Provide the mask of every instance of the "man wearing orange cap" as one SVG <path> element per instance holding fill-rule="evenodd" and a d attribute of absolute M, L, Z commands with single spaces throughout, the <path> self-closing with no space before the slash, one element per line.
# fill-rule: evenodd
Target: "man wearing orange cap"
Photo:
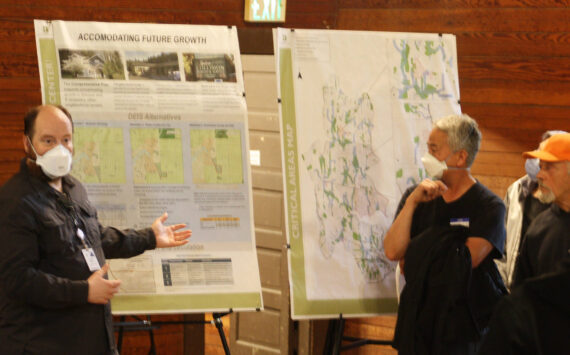
<path fill-rule="evenodd" d="M 527 231 L 514 276 L 513 292 L 498 303 L 489 325 L 489 331 L 482 342 L 478 355 L 511 354 L 533 354 L 566 355 L 570 346 L 570 305 L 568 301 L 570 297 L 570 133 L 551 136 L 538 150 L 524 153 L 523 157 L 540 158 L 540 170 L 537 177 L 546 195 L 553 203 L 550 207 L 535 218 Z"/>
<path fill-rule="evenodd" d="M 508 187 L 504 201 L 506 208 L 505 222 L 506 234 L 506 239 L 503 257 L 495 260 L 498 269 L 502 277 L 507 288 L 511 290 L 516 262 L 527 231 L 531 223 L 540 213 L 549 208 L 552 203 L 552 199 L 544 193 L 550 191 L 545 188 L 539 188 L 537 175 L 540 170 L 539 159 L 535 158 L 527 158 L 525 164 L 525 169 L 527 174 L 516 181 Z M 541 144 L 555 134 L 563 134 L 568 132 L 557 130 L 550 130 L 543 133 L 541 141 Z"/>
<path fill-rule="evenodd" d="M 541 213 L 531 224 L 526 234 L 515 272 L 513 285 L 516 287 L 529 278 L 557 271 L 559 262 L 570 254 L 570 133 L 553 136 L 543 143 L 540 149 L 524 153 L 523 157 L 540 159 L 540 170 L 537 176 L 539 185 L 547 191 L 545 197 L 553 202 L 550 208 Z"/>

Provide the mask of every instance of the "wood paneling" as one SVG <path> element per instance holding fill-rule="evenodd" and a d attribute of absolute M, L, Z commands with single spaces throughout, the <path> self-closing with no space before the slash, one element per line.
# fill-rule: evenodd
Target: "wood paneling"
<path fill-rule="evenodd" d="M 263 226 L 277 229 L 283 228 L 283 218 L 282 220 L 283 212 L 283 194 L 279 192 L 256 190 L 253 193 L 254 206 L 259 206 L 259 208 L 254 208 L 254 215 L 255 225 L 263 227 Z"/>
<path fill-rule="evenodd" d="M 532 105 L 563 106 L 570 102 L 570 82 L 556 81 L 533 81 L 511 80 L 473 80 L 465 79 L 460 81 L 461 98 L 461 102 L 478 103 L 510 104 L 517 105 Z"/>
<path fill-rule="evenodd" d="M 190 349 L 204 348 L 204 315 L 191 315 L 187 316 L 177 315 L 158 315 L 149 318 L 153 325 L 152 333 L 155 349 L 159 354 L 161 349 L 169 349 L 170 353 L 175 354 L 183 354 L 185 348 Z M 135 324 L 146 317 L 137 318 L 127 317 L 123 319 L 116 317 L 116 321 L 131 323 L 131 325 L 123 327 L 123 340 L 119 343 L 117 335 L 117 346 L 121 346 L 121 355 L 132 355 L 149 353 L 152 347 L 150 333 L 148 330 L 138 330 Z M 184 325 L 182 323 L 186 318 L 195 323 Z M 192 334 L 185 338 L 185 327 L 187 327 Z M 215 338 L 210 335 L 211 340 L 210 343 L 215 343 Z M 188 343 L 189 339 L 194 339 L 194 343 Z M 207 316 L 211 319 L 211 315 Z"/>
<path fill-rule="evenodd" d="M 248 341 L 260 343 L 264 343 L 269 346 L 274 344 L 279 343 L 280 320 L 280 316 L 279 312 L 271 311 L 265 311 L 264 313 L 257 313 L 247 312 L 242 313 L 238 327 L 239 336 L 242 341 Z"/>
<path fill-rule="evenodd" d="M 530 105 L 506 104 L 492 104 L 488 102 L 478 103 L 462 102 L 462 110 L 476 117 L 479 124 L 482 128 L 494 131 L 498 129 L 515 131 L 523 129 L 529 130 L 534 133 L 539 141 L 544 130 L 551 129 L 561 129 L 570 130 L 570 106 Z M 520 137 L 516 134 L 511 134 L 509 139 L 516 140 Z M 533 144 L 529 149 L 535 147 Z"/>
<path fill-rule="evenodd" d="M 569 14 L 570 8 L 452 8 L 443 7 L 439 8 L 433 8 L 363 9 L 339 9 L 338 16 L 338 29 L 376 30 L 381 26 L 383 31 L 391 31 L 447 33 L 453 33 L 457 31 L 482 32 L 490 31 L 501 32 L 569 32 L 570 28 Z"/>
<path fill-rule="evenodd" d="M 468 56 L 462 58 L 459 64 L 459 76 L 461 79 L 494 81 L 497 80 L 503 81 L 516 80 L 516 79 L 535 82 L 539 81 L 554 82 L 566 82 L 570 81 L 570 61 L 565 57 L 550 57 L 496 56 L 492 57 L 480 55 L 481 56 Z"/>
<path fill-rule="evenodd" d="M 362 9 L 383 8 L 397 8 L 401 9 L 410 8 L 476 8 L 485 8 L 489 7 L 498 8 L 504 7 L 511 8 L 549 7 L 556 8 L 568 7 L 570 3 L 568 0 L 487 0 L 418 0 L 414 1 L 404 0 L 339 0 L 339 6 L 342 8 L 358 8 Z"/>
<path fill-rule="evenodd" d="M 497 56 L 512 57 L 517 57 L 519 56 L 535 58 L 537 57 L 570 56 L 570 33 L 568 32 L 501 32 L 466 32 L 462 31 L 454 32 L 457 37 L 458 48 L 457 49 L 459 58 L 464 58 L 467 56 L 489 56 L 497 58 Z"/>
<path fill-rule="evenodd" d="M 349 320 L 346 324 L 344 334 L 347 336 L 351 336 L 357 338 L 366 339 L 385 340 L 389 341 L 393 338 L 396 321 L 396 316 L 380 316 L 382 317 L 366 318 L 357 321 L 355 320 Z M 396 355 L 397 351 L 390 346 L 382 345 L 367 345 L 367 346 L 344 352 L 342 354 L 355 355 L 357 354 L 362 355 L 373 355 Z"/>

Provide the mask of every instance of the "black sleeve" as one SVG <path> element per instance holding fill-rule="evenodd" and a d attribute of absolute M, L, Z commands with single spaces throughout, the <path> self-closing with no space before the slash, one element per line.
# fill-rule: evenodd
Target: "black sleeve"
<path fill-rule="evenodd" d="M 524 237 L 522 245 L 517 259 L 515 263 L 515 267 L 513 276 L 512 289 L 520 285 L 527 279 L 534 276 L 534 274 L 531 260 L 532 258 L 532 251 L 529 247 L 529 241 L 527 237 Z"/>
<path fill-rule="evenodd" d="M 492 244 L 494 249 L 490 255 L 494 258 L 501 258 L 503 254 L 506 236 L 505 223 L 505 217 L 506 211 L 504 203 L 500 199 L 490 192 L 486 192 L 487 196 L 480 202 L 480 211 L 476 211 L 475 215 L 476 220 L 470 225 L 470 233 L 472 236 L 484 238 Z"/>
<path fill-rule="evenodd" d="M 138 255 L 149 249 L 154 249 L 156 246 L 156 239 L 154 233 L 151 228 L 148 228 L 140 230 L 129 229 L 121 230 L 111 227 L 104 227 L 100 225 L 101 241 L 106 258 L 112 259 L 115 258 L 126 258 Z"/>
<path fill-rule="evenodd" d="M 502 299 L 497 305 L 489 325 L 489 331 L 483 339 L 477 355 L 493 355 L 497 354 L 506 355 L 526 355 L 537 354 L 536 349 L 533 343 L 533 337 L 531 333 L 529 324 L 530 320 L 525 315 L 525 310 L 520 308 L 510 295 Z"/>
<path fill-rule="evenodd" d="M 103 250 L 105 257 L 110 259 L 117 258 L 126 258 L 138 255 L 149 249 L 154 249 L 156 246 L 156 239 L 151 228 L 139 229 L 141 230 L 129 229 L 121 230 L 116 228 L 103 226 L 99 223 L 96 208 L 90 204 L 86 191 L 83 186 L 77 180 L 72 191 L 74 202 L 77 206 L 79 215 L 88 232 L 88 236 L 93 233 L 94 238 L 100 238 L 101 246 Z"/>
<path fill-rule="evenodd" d="M 88 284 L 86 280 L 73 280 L 45 272 L 40 269 L 42 258 L 38 237 L 42 232 L 39 228 L 35 209 L 21 200 L 15 205 L 3 200 L 5 209 L 0 215 L 0 285 L 2 292 L 12 298 L 26 302 L 38 307 L 55 309 L 78 305 L 87 303 L 88 293 Z M 59 228 L 54 223 L 53 229 Z"/>
<path fill-rule="evenodd" d="M 418 185 L 413 185 L 405 190 L 399 202 L 395 215 L 394 219 L 396 219 L 400 212 L 403 208 L 406 201 L 409 196 L 414 190 L 417 186 Z"/>

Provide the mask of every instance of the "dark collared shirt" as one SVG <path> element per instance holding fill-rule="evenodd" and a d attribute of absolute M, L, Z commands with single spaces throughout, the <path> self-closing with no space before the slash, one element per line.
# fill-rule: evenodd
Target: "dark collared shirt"
<path fill-rule="evenodd" d="M 524 282 L 526 279 L 557 271 L 560 261 L 570 256 L 570 213 L 564 211 L 554 203 L 549 208 L 537 216 L 530 225 L 525 237 L 514 274 L 514 286 L 517 286 Z"/>

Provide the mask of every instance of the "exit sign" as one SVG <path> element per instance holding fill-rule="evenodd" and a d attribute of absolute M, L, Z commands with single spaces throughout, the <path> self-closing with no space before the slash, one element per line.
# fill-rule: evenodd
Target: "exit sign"
<path fill-rule="evenodd" d="M 285 22 L 286 0 L 245 0 L 245 13 L 244 20 L 250 22 Z"/>

